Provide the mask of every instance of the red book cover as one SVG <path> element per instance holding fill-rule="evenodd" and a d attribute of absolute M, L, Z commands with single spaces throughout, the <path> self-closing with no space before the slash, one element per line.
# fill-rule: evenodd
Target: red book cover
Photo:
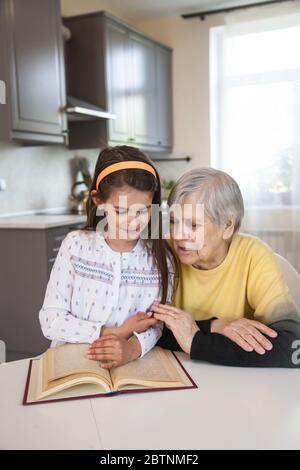
<path fill-rule="evenodd" d="M 27 401 L 28 396 L 28 392 L 31 374 L 32 364 L 33 360 L 30 360 L 27 376 L 25 388 L 22 405 L 29 405 L 42 404 L 56 402 L 81 399 L 103 397 L 109 397 L 122 394 L 135 393 L 140 393 L 160 391 L 182 390 L 185 389 L 193 389 L 198 388 L 197 384 L 193 380 L 184 367 L 173 351 L 172 353 L 176 360 L 186 376 L 192 384 L 188 385 L 185 385 L 177 387 L 153 388 L 150 387 L 141 389 L 141 388 L 126 390 L 116 391 L 109 393 L 102 393 L 89 395 L 77 396 L 70 397 L 45 400 L 30 402 Z"/>

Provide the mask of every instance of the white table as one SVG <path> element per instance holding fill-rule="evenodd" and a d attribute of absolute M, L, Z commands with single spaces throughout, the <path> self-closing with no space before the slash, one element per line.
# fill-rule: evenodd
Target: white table
<path fill-rule="evenodd" d="M 198 389 L 190 390 L 121 395 L 107 398 L 88 399 L 57 403 L 28 406 L 21 405 L 28 364 L 28 360 L 18 361 L 0 365 L 0 449 L 196 449 L 300 449 L 300 370 L 228 368 L 190 361 L 184 354 L 178 354 L 179 358 L 198 385 Z"/>

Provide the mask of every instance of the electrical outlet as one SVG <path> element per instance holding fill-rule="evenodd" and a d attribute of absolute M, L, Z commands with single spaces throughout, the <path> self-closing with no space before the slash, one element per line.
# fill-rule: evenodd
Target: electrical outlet
<path fill-rule="evenodd" d="M 5 179 L 1 179 L 0 177 L 0 192 L 3 191 L 5 191 L 7 186 L 6 185 L 6 181 Z"/>

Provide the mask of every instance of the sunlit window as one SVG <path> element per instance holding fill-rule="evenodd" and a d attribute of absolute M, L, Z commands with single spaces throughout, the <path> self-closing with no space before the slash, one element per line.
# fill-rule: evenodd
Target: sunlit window
<path fill-rule="evenodd" d="M 212 165 L 225 170 L 237 179 L 242 189 L 247 206 L 271 207 L 294 206 L 300 205 L 300 55 L 299 51 L 300 37 L 300 25 L 263 31 L 243 33 L 226 32 L 226 28 L 213 28 L 211 35 L 211 58 L 210 62 L 211 84 L 211 135 Z"/>

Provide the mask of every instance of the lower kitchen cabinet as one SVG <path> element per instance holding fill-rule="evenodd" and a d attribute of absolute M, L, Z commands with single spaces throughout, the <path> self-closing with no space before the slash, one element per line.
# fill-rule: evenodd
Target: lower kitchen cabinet
<path fill-rule="evenodd" d="M 6 347 L 7 361 L 16 360 L 38 355 L 47 349 L 51 343 L 43 335 L 40 327 L 38 315 L 43 303 L 45 293 L 50 273 L 62 241 L 69 232 L 83 226 L 78 224 L 45 229 L 1 228 L 0 230 L 0 340 L 5 341 Z"/>

